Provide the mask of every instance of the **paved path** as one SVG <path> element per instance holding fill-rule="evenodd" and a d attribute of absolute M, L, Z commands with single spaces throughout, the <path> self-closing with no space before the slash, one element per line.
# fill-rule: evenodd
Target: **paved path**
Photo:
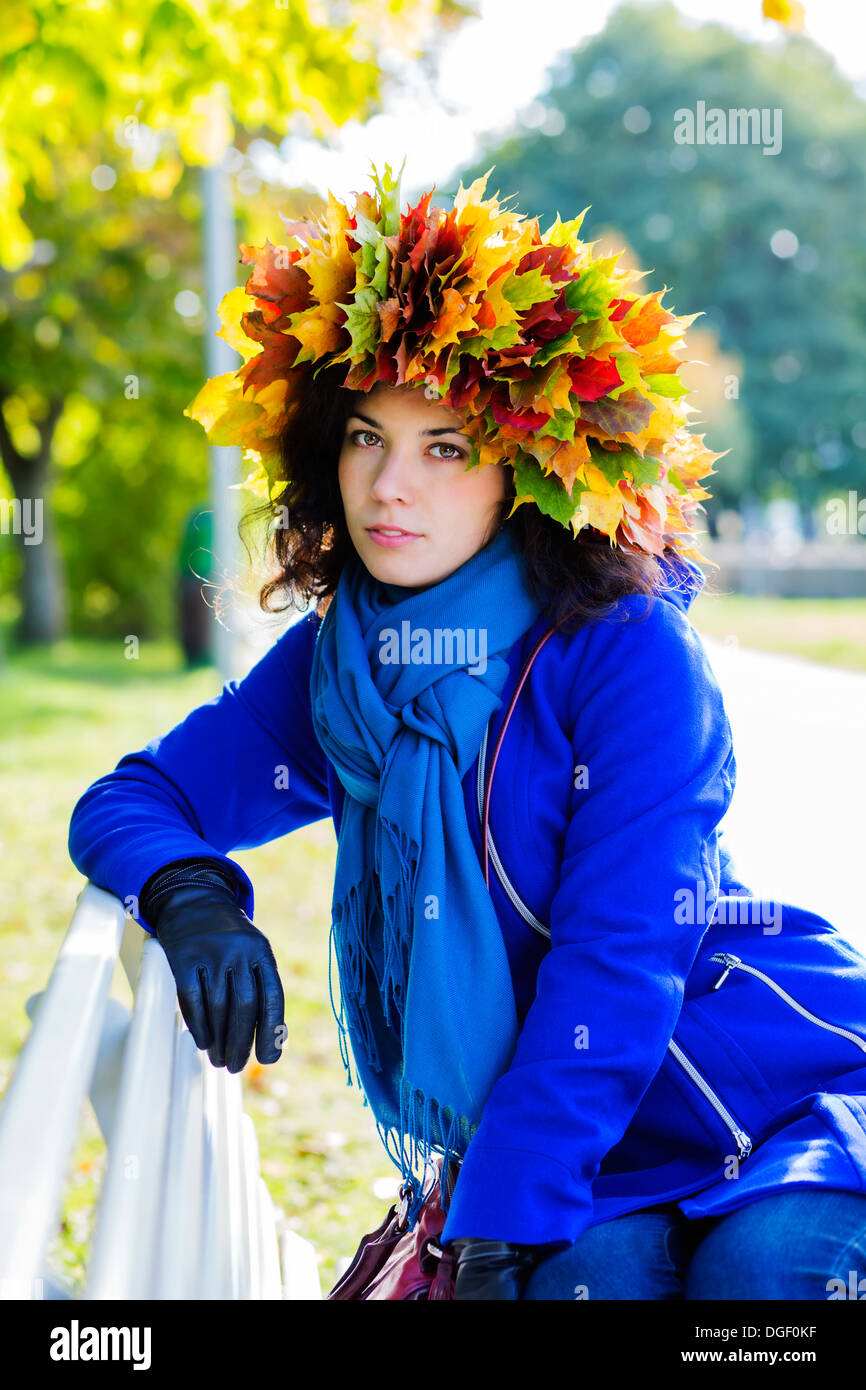
<path fill-rule="evenodd" d="M 866 675 L 701 638 L 721 687 L 732 728 L 738 773 L 732 805 L 721 827 L 741 879 L 756 893 L 806 907 L 833 922 L 860 950 L 866 949 Z"/>

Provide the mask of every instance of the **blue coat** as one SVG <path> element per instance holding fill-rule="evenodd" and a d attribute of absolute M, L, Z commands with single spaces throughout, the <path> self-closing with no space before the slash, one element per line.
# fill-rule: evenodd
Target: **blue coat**
<path fill-rule="evenodd" d="M 489 825 L 511 891 L 491 871 L 490 886 L 511 965 L 521 1029 L 512 1063 L 496 1082 L 461 1169 L 442 1238 L 483 1237 L 519 1242 L 574 1241 L 591 1224 L 664 1201 L 677 1201 L 688 1216 L 720 1215 L 765 1194 L 814 1184 L 866 1192 L 866 960 L 822 917 L 787 903 L 758 901 L 738 880 L 717 828 L 731 801 L 736 773 L 730 726 L 718 685 L 686 610 L 701 577 L 686 565 L 683 591 L 657 599 L 648 617 L 643 597 L 623 598 L 614 616 L 569 636 L 557 631 L 543 647 L 516 705 L 497 761 Z M 338 834 L 344 791 L 314 735 L 307 687 L 318 620 L 313 613 L 290 627 L 247 675 L 91 784 L 70 817 L 69 853 L 80 873 L 125 899 L 168 861 L 203 854 L 223 861 L 238 878 L 243 909 L 253 918 L 253 884 L 228 853 L 262 844 L 331 814 Z M 549 621 L 543 616 L 508 653 L 510 673 L 487 733 L 492 748 L 523 660 Z M 463 781 L 468 827 L 481 857 L 475 764 Z"/>

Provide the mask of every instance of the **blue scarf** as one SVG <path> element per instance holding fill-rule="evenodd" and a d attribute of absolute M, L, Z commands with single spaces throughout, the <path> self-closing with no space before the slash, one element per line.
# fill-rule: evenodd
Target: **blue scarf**
<path fill-rule="evenodd" d="M 515 1000 L 503 937 L 468 827 L 461 781 L 472 765 L 508 674 L 507 652 L 539 616 L 540 606 L 529 587 L 524 558 L 510 532 L 502 527 L 492 541 L 439 583 L 420 591 L 377 581 L 355 555 L 346 565 L 317 636 L 310 681 L 312 715 L 316 735 L 346 791 L 338 844 L 330 940 L 338 964 L 341 1004 L 337 1018 L 342 1058 L 352 1085 L 346 1035 L 351 1039 L 358 1085 L 371 1109 L 384 1147 L 403 1175 L 411 1229 L 426 1193 L 413 1177 L 420 1158 L 426 1171 L 434 1145 L 443 1154 L 440 1198 L 446 1213 L 445 1173 L 449 1157 L 465 1153 L 492 1085 L 511 1063 L 518 1035 Z"/>

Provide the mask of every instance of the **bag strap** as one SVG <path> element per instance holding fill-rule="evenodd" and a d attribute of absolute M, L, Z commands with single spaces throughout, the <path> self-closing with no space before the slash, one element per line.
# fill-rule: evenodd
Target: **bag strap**
<path fill-rule="evenodd" d="M 488 835 L 489 812 L 492 781 L 499 752 L 510 718 L 533 663 L 541 649 L 553 633 L 570 615 L 566 614 L 546 630 L 538 640 L 525 662 L 511 697 L 498 735 L 491 759 L 484 795 L 481 830 L 482 846 L 482 861 L 485 883 L 489 890 Z"/>

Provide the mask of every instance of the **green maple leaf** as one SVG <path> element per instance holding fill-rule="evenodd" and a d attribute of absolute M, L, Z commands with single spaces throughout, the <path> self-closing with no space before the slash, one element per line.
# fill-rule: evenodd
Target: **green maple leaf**
<path fill-rule="evenodd" d="M 631 449 L 623 448 L 618 451 L 606 450 L 589 438 L 588 443 L 592 460 L 612 486 L 627 474 L 631 475 L 636 485 L 640 487 L 647 487 L 659 481 L 659 460 L 651 457 L 642 457 Z"/>
<path fill-rule="evenodd" d="M 351 232 L 352 238 L 361 244 L 360 274 L 372 287 L 380 298 L 384 298 L 387 292 L 388 274 L 390 263 L 390 252 L 383 242 L 378 226 L 357 209 L 355 214 L 357 225 Z"/>
<path fill-rule="evenodd" d="M 664 397 L 678 398 L 688 394 L 689 389 L 680 379 L 676 373 L 662 373 L 648 375 L 644 379 L 648 388 L 655 393 Z"/>
<path fill-rule="evenodd" d="M 483 335 L 479 334 L 471 336 L 460 342 L 460 352 L 469 356 L 481 357 L 490 349 L 501 349 L 513 346 L 520 341 L 520 330 L 517 324 L 497 326 Z"/>
<path fill-rule="evenodd" d="M 569 244 L 578 234 L 585 216 L 592 205 L 588 205 L 576 218 L 563 223 L 558 212 L 555 220 L 543 237 L 545 244 L 560 246 Z"/>
<path fill-rule="evenodd" d="M 529 308 L 535 304 L 555 298 L 559 292 L 559 286 L 551 283 L 542 267 L 536 267 L 522 274 L 512 273 L 505 278 L 502 288 L 503 297 L 516 309 L 521 310 Z"/>
<path fill-rule="evenodd" d="M 379 296 L 371 284 L 357 291 L 353 302 L 338 305 L 347 312 L 347 320 L 343 326 L 350 335 L 353 347 L 341 357 L 355 357 L 364 352 L 374 352 L 379 341 L 381 329 L 381 322 L 377 308 Z"/>
<path fill-rule="evenodd" d="M 566 409 L 557 409 L 555 414 L 541 430 L 541 434 L 552 436 L 561 441 L 573 442 L 576 419 L 573 413 Z"/>
<path fill-rule="evenodd" d="M 613 354 L 614 361 L 623 384 L 607 393 L 610 399 L 617 399 L 618 395 L 627 390 L 638 390 L 642 380 L 639 368 L 637 364 L 638 359 L 635 353 L 622 352 Z"/>
<path fill-rule="evenodd" d="M 621 343 L 621 338 L 616 325 L 608 320 L 602 318 L 583 324 L 575 325 L 574 336 L 578 339 L 582 355 L 591 355 L 601 346 L 608 342 Z"/>
<path fill-rule="evenodd" d="M 405 157 L 396 177 L 387 162 L 383 174 L 379 175 L 375 165 L 371 165 L 373 182 L 377 192 L 380 206 L 380 216 L 375 223 L 356 208 L 355 215 L 357 226 L 352 231 L 353 239 L 361 244 L 360 272 L 381 299 L 386 298 L 391 258 L 391 254 L 382 238 L 398 235 L 400 223 L 400 182 L 406 161 Z"/>
<path fill-rule="evenodd" d="M 549 515 L 564 525 L 568 524 L 576 509 L 579 497 L 576 483 L 574 497 L 569 497 L 561 480 L 554 474 L 545 474 L 535 460 L 519 451 L 513 463 L 516 496 L 530 495 L 543 513 Z"/>
<path fill-rule="evenodd" d="M 581 270 L 579 278 L 567 285 L 565 292 L 565 301 L 571 310 L 580 310 L 584 318 L 588 320 L 602 319 L 606 316 L 609 303 L 614 296 L 609 279 L 595 264 Z"/>
<path fill-rule="evenodd" d="M 378 194 L 382 213 L 379 226 L 383 236 L 394 236 L 399 232 L 400 218 L 400 185 L 406 162 L 406 156 L 404 156 L 403 163 L 395 176 L 388 163 L 384 165 L 384 173 L 380 176 L 372 164 L 373 182 Z"/>

